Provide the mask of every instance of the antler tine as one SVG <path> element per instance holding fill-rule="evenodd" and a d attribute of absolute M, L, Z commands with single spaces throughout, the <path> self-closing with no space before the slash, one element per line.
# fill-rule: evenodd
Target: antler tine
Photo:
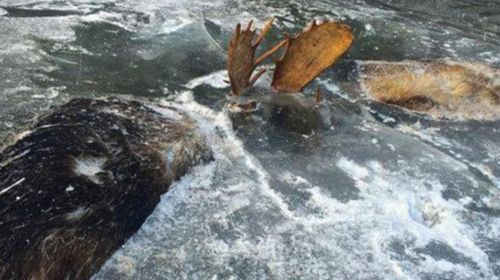
<path fill-rule="evenodd" d="M 318 104 L 324 101 L 324 95 L 320 88 L 321 87 L 317 87 L 315 94 L 316 103 L 318 103 Z"/>
<path fill-rule="evenodd" d="M 246 28 L 245 31 L 251 31 L 251 28 L 253 23 L 253 19 L 251 19 L 248 23 Z"/>
<path fill-rule="evenodd" d="M 261 69 L 259 69 L 259 71 L 253 76 L 252 77 L 249 82 L 249 86 L 252 86 L 260 77 L 261 76 L 268 70 L 264 68 Z"/>
<path fill-rule="evenodd" d="M 270 49 L 264 53 L 254 60 L 254 66 L 256 66 L 260 64 L 265 60 L 271 56 L 277 51 L 284 45 L 287 44 L 287 43 L 289 39 L 284 39 L 278 43 Z"/>
<path fill-rule="evenodd" d="M 260 34 L 253 44 L 252 46 L 253 48 L 257 48 L 263 40 L 265 36 L 269 31 L 271 28 L 274 21 L 274 18 L 270 18 L 272 19 L 267 20 L 264 25 Z"/>
<path fill-rule="evenodd" d="M 234 32 L 234 37 L 237 38 L 240 36 L 241 30 L 241 25 L 239 22 L 236 26 L 235 33 Z"/>
<path fill-rule="evenodd" d="M 280 42 L 268 50 L 258 57 L 255 57 L 255 53 L 257 48 L 272 27 L 274 19 L 274 17 L 266 21 L 259 35 L 256 37 L 256 31 L 252 29 L 253 20 L 250 20 L 244 29 L 240 24 L 237 24 L 235 32 L 229 44 L 227 66 L 229 79 L 231 86 L 231 90 L 234 95 L 239 95 L 243 89 L 252 85 L 266 70 L 259 69 L 255 75 L 252 75 L 257 66 L 259 65 L 276 52 L 281 47 L 287 43 L 288 39 Z"/>

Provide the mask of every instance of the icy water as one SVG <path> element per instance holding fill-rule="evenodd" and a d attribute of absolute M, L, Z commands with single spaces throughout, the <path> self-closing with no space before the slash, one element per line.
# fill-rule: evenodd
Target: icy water
<path fill-rule="evenodd" d="M 106 264 L 93 279 L 500 279 L 500 121 L 438 121 L 422 115 L 369 101 L 360 93 L 356 73 L 358 61 L 448 58 L 484 62 L 500 68 L 500 4 L 497 0 L 417 1 L 270 1 L 183 1 L 161 0 L 137 1 L 50 1 L 0 0 L 0 139 L 7 144 L 40 112 L 75 97 L 116 95 L 148 101 L 161 113 L 161 104 L 172 104 L 198 121 L 201 133 L 205 134 L 215 152 L 215 161 L 196 168 L 174 185 L 142 227 Z M 259 110 L 252 114 L 231 113 L 226 110 L 225 49 L 235 24 L 254 18 L 258 24 L 273 15 L 277 21 L 268 39 L 275 40 L 282 31 L 296 32 L 313 18 L 332 18 L 352 25 L 356 35 L 355 44 L 343 60 L 323 75 L 299 97 L 279 96 L 262 98 Z M 312 91 L 319 85 L 325 91 L 327 102 L 316 108 L 312 102 Z M 265 92 L 270 77 L 263 77 L 254 93 Z"/>

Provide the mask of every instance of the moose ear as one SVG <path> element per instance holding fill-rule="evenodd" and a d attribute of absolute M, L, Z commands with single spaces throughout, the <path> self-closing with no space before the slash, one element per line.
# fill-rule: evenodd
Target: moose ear
<path fill-rule="evenodd" d="M 281 59 L 277 61 L 272 83 L 272 87 L 276 90 L 282 92 L 299 92 L 310 82 L 338 60 L 350 47 L 354 38 L 351 28 L 345 25 L 334 22 L 325 22 L 318 25 L 314 20 L 310 26 L 293 38 L 288 38 L 287 47 L 285 53 Z"/>

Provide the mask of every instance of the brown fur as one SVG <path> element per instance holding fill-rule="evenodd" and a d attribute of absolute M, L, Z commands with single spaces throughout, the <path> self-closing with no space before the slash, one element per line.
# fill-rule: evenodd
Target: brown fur
<path fill-rule="evenodd" d="M 53 110 L 40 118 L 31 131 L 14 144 L 0 151 L 0 191 L 4 190 L 0 195 L 0 279 L 88 279 L 95 273 L 111 254 L 135 233 L 160 200 L 160 196 L 168 191 L 170 184 L 188 172 L 193 165 L 210 158 L 211 153 L 203 137 L 197 134 L 192 120 L 171 108 L 171 112 L 178 115 L 181 119 L 171 119 L 138 102 L 110 98 L 104 100 L 76 99 Z M 96 174 L 81 173 L 76 167 L 84 162 L 93 160 L 98 169 Z"/>
<path fill-rule="evenodd" d="M 450 62 L 443 60 L 439 60 L 431 62 L 418 62 L 414 61 L 400 62 L 376 62 L 370 61 L 362 62 L 361 73 L 361 82 L 369 96 L 379 101 L 404 107 L 408 109 L 430 114 L 436 117 L 471 119 L 495 119 L 500 117 L 500 71 L 487 65 L 476 63 L 466 63 Z"/>
<path fill-rule="evenodd" d="M 71 229 L 69 230 L 57 230 L 48 236 L 37 246 L 32 248 L 28 254 L 23 254 L 27 258 L 24 265 L 18 268 L 22 279 L 85 279 L 103 264 L 106 260 L 105 255 L 111 248 L 110 244 L 102 241 L 104 237 L 89 233 L 85 233 Z"/>

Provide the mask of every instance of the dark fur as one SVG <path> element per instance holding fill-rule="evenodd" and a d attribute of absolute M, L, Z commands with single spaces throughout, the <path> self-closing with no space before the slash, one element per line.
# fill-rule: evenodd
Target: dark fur
<path fill-rule="evenodd" d="M 195 164 L 210 157 L 210 153 L 203 139 L 195 134 L 192 122 L 185 116 L 177 120 L 168 119 L 138 102 L 114 99 L 102 100 L 76 99 L 40 118 L 30 133 L 13 145 L 4 149 L 0 154 L 0 192 L 23 178 L 22 182 L 0 195 L 0 279 L 87 279 L 100 268 L 104 261 L 138 229 L 160 200 L 160 196 L 168 190 L 170 184 L 184 174 Z M 105 159 L 101 172 L 95 175 L 95 179 L 74 172 L 76 161 L 94 158 Z"/>

